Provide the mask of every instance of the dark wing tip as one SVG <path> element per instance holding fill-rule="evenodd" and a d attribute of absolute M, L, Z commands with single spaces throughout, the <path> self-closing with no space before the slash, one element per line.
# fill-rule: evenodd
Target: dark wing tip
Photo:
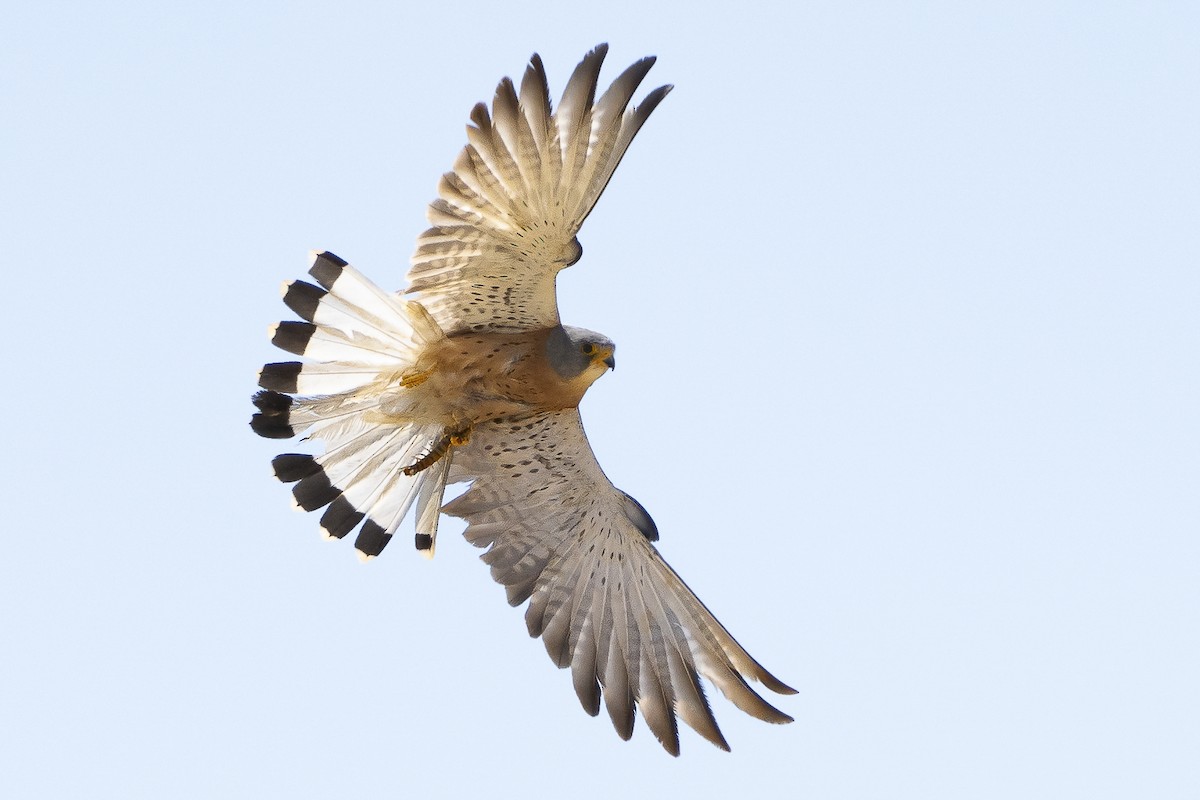
<path fill-rule="evenodd" d="M 666 84 L 655 89 L 646 95 L 646 97 L 637 105 L 636 109 L 639 116 L 644 120 L 675 87 L 671 84 Z"/>
<path fill-rule="evenodd" d="M 577 696 L 585 712 L 590 716 L 598 716 L 601 705 L 601 688 L 594 675 L 589 675 L 587 679 L 576 680 L 575 685 Z"/>
<path fill-rule="evenodd" d="M 799 694 L 797 690 L 782 682 L 766 670 L 759 666 L 758 674 L 754 676 L 769 689 L 779 694 L 788 695 L 792 695 Z M 793 721 L 790 717 L 785 722 Z"/>
<path fill-rule="evenodd" d="M 488 129 L 491 124 L 491 120 L 488 107 L 484 102 L 477 102 L 472 108 L 469 118 L 479 129 L 484 130 Z"/>

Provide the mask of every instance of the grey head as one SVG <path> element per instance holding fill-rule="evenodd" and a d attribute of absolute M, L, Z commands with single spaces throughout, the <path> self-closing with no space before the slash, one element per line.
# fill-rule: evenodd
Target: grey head
<path fill-rule="evenodd" d="M 566 379 L 573 379 L 588 371 L 594 372 L 593 380 L 604 372 L 615 367 L 615 360 L 613 356 L 615 345 L 609 338 L 596 332 L 572 326 L 560 326 L 552 331 L 547 341 L 547 355 L 550 363 L 558 374 Z"/>

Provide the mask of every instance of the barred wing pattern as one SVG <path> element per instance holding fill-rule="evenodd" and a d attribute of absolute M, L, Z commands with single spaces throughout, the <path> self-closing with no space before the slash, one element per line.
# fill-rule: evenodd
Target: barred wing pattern
<path fill-rule="evenodd" d="M 638 502 L 610 484 L 590 449 L 576 408 L 523 419 L 497 420 L 476 429 L 470 445 L 457 452 L 449 480 L 474 480 L 468 491 L 443 507 L 444 512 L 467 520 L 466 538 L 475 545 L 489 548 L 483 556 L 496 580 L 506 586 L 512 606 L 530 600 L 525 619 L 531 636 L 541 636 L 552 660 L 561 668 L 570 667 L 578 698 L 588 714 L 597 715 L 602 697 L 619 736 L 631 738 L 636 706 L 663 747 L 676 756 L 679 751 L 677 716 L 716 746 L 729 749 L 715 721 L 698 677 L 702 675 L 719 688 L 738 708 L 766 722 L 787 723 L 792 719 L 763 700 L 746 682 L 758 680 L 777 693 L 795 693 L 758 664 L 721 625 L 650 544 L 658 536 L 653 521 Z"/>
<path fill-rule="evenodd" d="M 557 111 L 552 111 L 545 72 L 540 58 L 534 54 L 517 91 L 509 77 L 500 81 L 489 114 L 486 104 L 475 105 L 467 131 L 468 143 L 439 185 L 439 197 L 430 206 L 427 217 L 433 226 L 420 236 L 408 278 L 413 291 L 447 334 L 468 330 L 513 331 L 551 327 L 559 322 L 555 291 L 556 274 L 579 259 L 582 250 L 575 236 L 597 201 L 638 130 L 671 87 L 665 85 L 649 93 L 639 106 L 628 105 L 655 59 L 647 57 L 627 68 L 596 101 L 597 78 L 608 47 L 602 44 L 586 55 L 569 80 Z"/>

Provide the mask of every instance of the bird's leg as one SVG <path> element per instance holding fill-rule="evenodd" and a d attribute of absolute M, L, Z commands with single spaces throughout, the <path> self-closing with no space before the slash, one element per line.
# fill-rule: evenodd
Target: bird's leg
<path fill-rule="evenodd" d="M 469 442 L 473 426 L 469 421 L 463 425 L 456 428 L 445 428 L 442 435 L 435 441 L 427 453 L 410 466 L 403 468 L 403 474 L 410 477 L 430 467 L 441 459 L 451 448 L 465 445 Z"/>

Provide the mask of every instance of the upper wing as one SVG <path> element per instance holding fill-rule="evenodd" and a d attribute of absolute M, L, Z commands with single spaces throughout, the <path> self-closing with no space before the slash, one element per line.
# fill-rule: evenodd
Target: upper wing
<path fill-rule="evenodd" d="M 759 665 L 720 624 L 651 545 L 658 532 L 642 505 L 610 484 L 591 452 L 576 408 L 519 420 L 498 420 L 476 428 L 470 444 L 456 452 L 450 480 L 474 479 L 470 489 L 444 507 L 443 512 L 467 519 L 466 537 L 475 545 L 490 548 L 483 556 L 496 580 L 506 586 L 513 606 L 531 599 L 525 618 L 531 635 L 541 636 L 552 659 L 561 667 L 571 666 L 575 689 L 584 708 L 595 716 L 602 696 L 618 733 L 627 740 L 632 735 L 635 702 L 659 741 L 671 754 L 679 754 L 676 715 L 715 745 L 727 750 L 697 676 L 709 678 L 737 707 L 760 719 L 781 724 L 792 719 L 767 703 L 747 685 L 747 678 L 760 681 L 778 693 L 795 693 Z"/>
<path fill-rule="evenodd" d="M 535 53 L 517 92 L 511 79 L 503 78 L 496 91 L 490 117 L 485 103 L 476 104 L 467 129 L 468 143 L 439 185 L 439 198 L 432 202 L 427 215 L 433 226 L 420 236 L 408 278 L 411 288 L 448 335 L 460 330 L 519 330 L 549 327 L 559 323 L 554 285 L 557 272 L 578 260 L 582 251 L 575 235 L 597 201 L 637 131 L 671 87 L 666 85 L 651 92 L 639 106 L 629 106 L 632 95 L 655 61 L 646 57 L 625 70 L 596 101 L 597 78 L 608 46 L 600 45 L 585 56 L 570 78 L 557 111 L 552 112 L 543 64 Z"/>

